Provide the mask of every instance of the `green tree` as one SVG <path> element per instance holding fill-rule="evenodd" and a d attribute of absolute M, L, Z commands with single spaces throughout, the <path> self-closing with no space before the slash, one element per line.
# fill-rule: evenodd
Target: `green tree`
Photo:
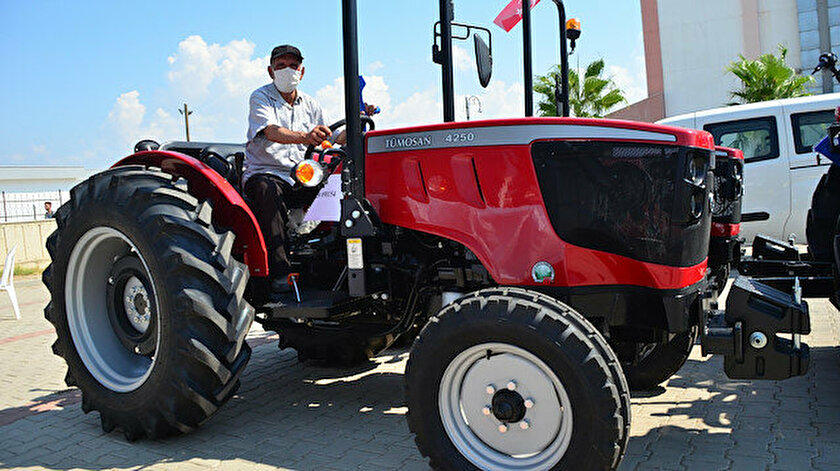
<path fill-rule="evenodd" d="M 731 92 L 731 97 L 737 101 L 729 104 L 733 105 L 751 103 L 786 98 L 809 96 L 808 86 L 814 81 L 812 77 L 798 75 L 795 70 L 786 64 L 787 49 L 779 44 L 779 55 L 765 54 L 754 60 L 748 60 L 741 54 L 739 60 L 732 63 L 725 69 L 737 77 L 741 82 L 741 88 Z"/>
<path fill-rule="evenodd" d="M 611 78 L 604 77 L 605 62 L 602 58 L 589 64 L 586 68 L 582 82 L 577 71 L 570 69 L 569 78 L 570 93 L 569 100 L 572 115 L 578 117 L 592 117 L 601 118 L 611 109 L 615 106 L 626 101 L 624 94 L 617 86 Z M 552 68 L 547 75 L 536 77 L 534 90 L 540 95 L 539 110 L 541 116 L 558 116 L 557 108 L 554 99 L 555 77 L 560 77 L 560 66 L 558 65 Z"/>

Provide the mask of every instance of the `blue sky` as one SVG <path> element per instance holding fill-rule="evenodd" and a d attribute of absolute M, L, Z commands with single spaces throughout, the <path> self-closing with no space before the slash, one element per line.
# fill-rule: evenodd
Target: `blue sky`
<path fill-rule="evenodd" d="M 191 121 L 193 140 L 244 141 L 247 98 L 251 90 L 268 81 L 265 71 L 266 58 L 273 46 L 283 43 L 297 44 L 305 54 L 307 71 L 301 89 L 318 98 L 330 116 L 340 111 L 341 35 L 340 0 L 252 2 L 209 1 L 195 2 L 25 2 L 0 0 L 0 13 L 5 27 L 0 30 L 0 57 L 5 73 L 0 74 L 0 135 L 5 144 L 0 151 L 0 165 L 80 165 L 99 169 L 127 154 L 137 139 L 150 136 L 163 141 L 183 139 L 183 123 L 176 109 L 186 100 L 195 111 Z M 385 105 L 378 120 L 387 127 L 440 121 L 439 68 L 431 62 L 431 29 L 439 11 L 435 0 L 359 0 L 361 69 L 370 83 L 367 101 Z M 643 97 L 645 88 L 640 8 L 637 0 L 566 0 L 568 13 L 581 19 L 584 31 L 573 65 L 604 56 L 614 78 L 626 89 L 632 102 Z M 489 89 L 481 90 L 472 68 L 472 44 L 460 43 L 456 89 L 459 96 L 477 94 L 485 101 L 485 117 L 518 116 L 522 114 L 521 28 L 506 33 L 491 22 L 509 0 L 456 0 L 456 20 L 489 26 L 494 33 L 494 77 Z M 544 0 L 534 10 L 535 73 L 541 73 L 557 61 L 557 18 L 553 2 Z M 457 101 L 459 116 L 463 115 L 463 97 Z"/>

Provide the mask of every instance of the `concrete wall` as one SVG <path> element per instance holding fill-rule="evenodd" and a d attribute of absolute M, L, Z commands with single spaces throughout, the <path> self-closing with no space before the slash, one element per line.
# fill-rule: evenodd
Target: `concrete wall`
<path fill-rule="evenodd" d="M 701 2 L 694 0 L 671 0 L 658 2 L 663 69 L 666 116 L 671 116 L 720 106 L 728 101 L 728 91 L 737 85 L 737 80 L 724 72 L 726 66 L 744 50 L 742 27 L 741 2 L 730 0 L 709 0 Z"/>
<path fill-rule="evenodd" d="M 40 221 L 0 224 L 0 270 L 7 254 L 13 247 L 17 246 L 15 260 L 17 266 L 29 268 L 44 268 L 49 262 L 50 258 L 45 246 L 47 237 L 57 228 L 54 220 L 44 220 Z"/>
<path fill-rule="evenodd" d="M 694 0 L 670 0 L 658 2 L 658 12 L 663 69 L 665 105 L 665 114 L 669 116 L 722 106 L 731 101 L 729 93 L 740 85 L 735 77 L 724 70 L 742 54 L 752 59 L 763 53 L 776 53 L 778 44 L 783 44 L 789 49 L 788 64 L 795 68 L 801 67 L 799 25 L 796 0 L 708 0 L 701 2 Z"/>
<path fill-rule="evenodd" d="M 801 65 L 805 73 L 809 73 L 818 63 L 819 56 L 829 44 L 832 51 L 840 54 L 840 0 L 797 0 L 798 23 L 801 49 Z M 811 88 L 814 93 L 820 93 L 824 92 L 823 83 L 824 76 L 817 76 L 815 85 Z M 835 91 L 840 90 L 840 86 L 830 77 L 825 86 L 829 86 Z M 822 19 L 828 21 L 824 26 L 821 22 L 820 8 L 825 8 L 826 16 Z"/>

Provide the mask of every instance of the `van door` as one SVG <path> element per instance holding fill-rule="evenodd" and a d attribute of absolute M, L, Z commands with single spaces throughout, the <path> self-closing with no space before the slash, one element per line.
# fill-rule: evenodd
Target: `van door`
<path fill-rule="evenodd" d="M 800 104 L 797 112 L 786 106 L 785 110 L 789 117 L 785 121 L 786 134 L 790 137 L 791 145 L 786 152 L 789 161 L 791 185 L 791 212 L 784 230 L 785 234 L 795 234 L 798 241 L 805 243 L 807 213 L 810 208 L 812 195 L 820 178 L 827 170 L 831 163 L 827 158 L 818 156 L 813 150 L 814 146 L 827 135 L 827 127 L 834 122 L 834 112 L 832 108 L 804 110 Z M 824 103 L 813 103 L 810 107 L 821 106 L 825 107 Z"/>
<path fill-rule="evenodd" d="M 743 201 L 741 233 L 749 245 L 757 233 L 785 240 L 784 226 L 790 214 L 790 181 L 788 160 L 781 158 L 781 149 L 788 143 L 785 139 L 785 134 L 779 132 L 779 127 L 783 114 L 780 106 L 777 111 L 761 110 L 758 116 L 746 116 L 742 119 L 723 122 L 714 122 L 712 118 L 698 118 L 698 124 L 713 135 L 717 145 L 741 149 L 745 157 L 744 177 L 745 193 Z"/>

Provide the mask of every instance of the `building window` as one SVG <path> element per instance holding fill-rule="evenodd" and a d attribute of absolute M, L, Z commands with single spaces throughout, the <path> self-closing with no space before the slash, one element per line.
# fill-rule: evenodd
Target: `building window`
<path fill-rule="evenodd" d="M 705 125 L 703 129 L 713 134 L 716 145 L 739 149 L 744 153 L 745 163 L 772 159 L 780 157 L 778 131 L 775 117 L 760 118 L 725 122 Z"/>
<path fill-rule="evenodd" d="M 794 141 L 797 154 L 807 154 L 813 152 L 813 147 L 827 136 L 828 127 L 835 121 L 834 112 L 830 110 L 819 111 L 795 114 L 791 115 L 791 119 L 794 137 Z"/>

